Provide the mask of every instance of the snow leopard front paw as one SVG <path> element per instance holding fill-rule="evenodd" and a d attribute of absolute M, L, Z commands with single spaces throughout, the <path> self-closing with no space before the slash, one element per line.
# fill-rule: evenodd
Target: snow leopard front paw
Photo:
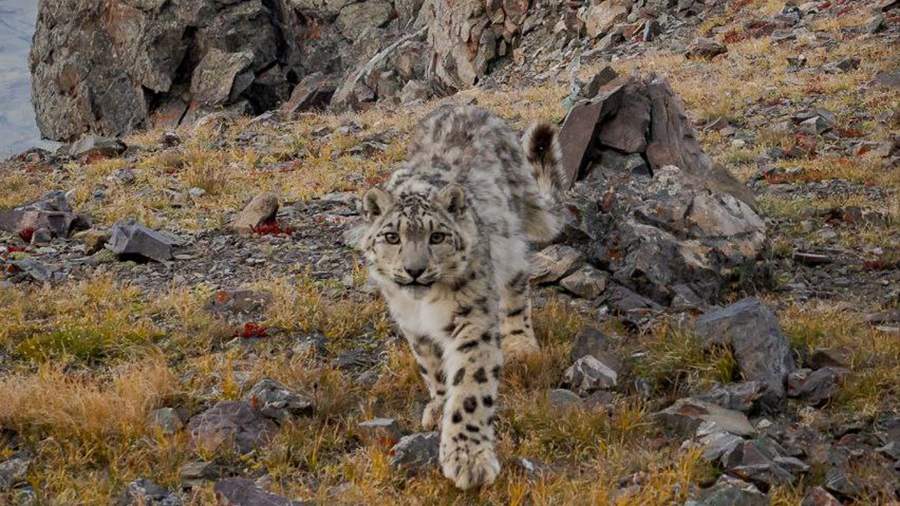
<path fill-rule="evenodd" d="M 442 441 L 440 451 L 440 462 L 444 476 L 454 482 L 455 486 L 463 491 L 474 487 L 490 485 L 494 482 L 500 471 L 501 467 L 492 445 L 484 442 L 476 443 L 469 441 Z"/>
<path fill-rule="evenodd" d="M 433 431 L 437 429 L 441 421 L 444 401 L 443 399 L 433 399 L 424 407 L 422 415 L 422 426 L 424 431 Z"/>

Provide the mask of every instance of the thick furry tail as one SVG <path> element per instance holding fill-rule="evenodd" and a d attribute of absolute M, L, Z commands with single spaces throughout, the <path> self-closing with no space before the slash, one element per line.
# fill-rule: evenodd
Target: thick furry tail
<path fill-rule="evenodd" d="M 559 142 L 557 128 L 549 123 L 537 123 L 528 129 L 523 137 L 522 144 L 528 160 L 531 166 L 534 179 L 537 185 L 538 194 L 532 197 L 527 204 L 524 219 L 525 231 L 530 241 L 539 243 L 548 242 L 555 238 L 564 226 L 561 214 L 561 194 L 567 186 L 567 179 L 562 166 L 562 151 Z"/>

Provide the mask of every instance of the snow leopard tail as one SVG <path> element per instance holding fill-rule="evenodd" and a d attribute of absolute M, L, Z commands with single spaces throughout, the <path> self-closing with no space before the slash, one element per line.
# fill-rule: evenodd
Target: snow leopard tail
<path fill-rule="evenodd" d="M 522 144 L 531 167 L 533 176 L 537 186 L 537 194 L 530 196 L 525 204 L 524 229 L 529 241 L 537 243 L 546 243 L 555 238 L 563 228 L 561 196 L 567 185 L 567 179 L 562 166 L 562 152 L 556 127 L 548 123 L 536 123 L 527 130 L 523 137 Z"/>

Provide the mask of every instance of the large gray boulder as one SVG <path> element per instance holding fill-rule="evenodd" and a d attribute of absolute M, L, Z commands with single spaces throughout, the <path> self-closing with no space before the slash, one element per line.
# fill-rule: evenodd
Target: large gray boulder
<path fill-rule="evenodd" d="M 765 384 L 767 388 L 760 401 L 769 408 L 777 408 L 785 396 L 785 384 L 788 374 L 796 369 L 789 342 L 782 332 L 776 316 L 766 305 L 756 298 L 747 298 L 724 308 L 708 312 L 697 319 L 695 326 L 695 333 L 708 344 L 729 346 L 733 351 L 742 375 L 745 379 L 759 381 Z"/>

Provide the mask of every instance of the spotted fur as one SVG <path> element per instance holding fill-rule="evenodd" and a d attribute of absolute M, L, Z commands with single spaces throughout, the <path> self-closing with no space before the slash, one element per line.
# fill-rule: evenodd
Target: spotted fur
<path fill-rule="evenodd" d="M 377 283 L 397 324 L 411 346 L 431 398 L 423 413 L 422 423 L 426 430 L 441 428 L 440 461 L 443 473 L 461 489 L 492 483 L 501 469 L 496 456 L 494 427 L 497 393 L 503 356 L 538 351 L 532 328 L 527 255 L 529 241 L 548 241 L 561 227 L 555 209 L 554 191 L 562 186 L 555 129 L 545 125 L 533 127 L 524 137 L 524 147 L 504 121 L 479 108 L 447 106 L 435 110 L 419 124 L 406 161 L 383 187 L 369 190 L 362 201 L 367 224 L 360 240 L 371 278 Z"/>

